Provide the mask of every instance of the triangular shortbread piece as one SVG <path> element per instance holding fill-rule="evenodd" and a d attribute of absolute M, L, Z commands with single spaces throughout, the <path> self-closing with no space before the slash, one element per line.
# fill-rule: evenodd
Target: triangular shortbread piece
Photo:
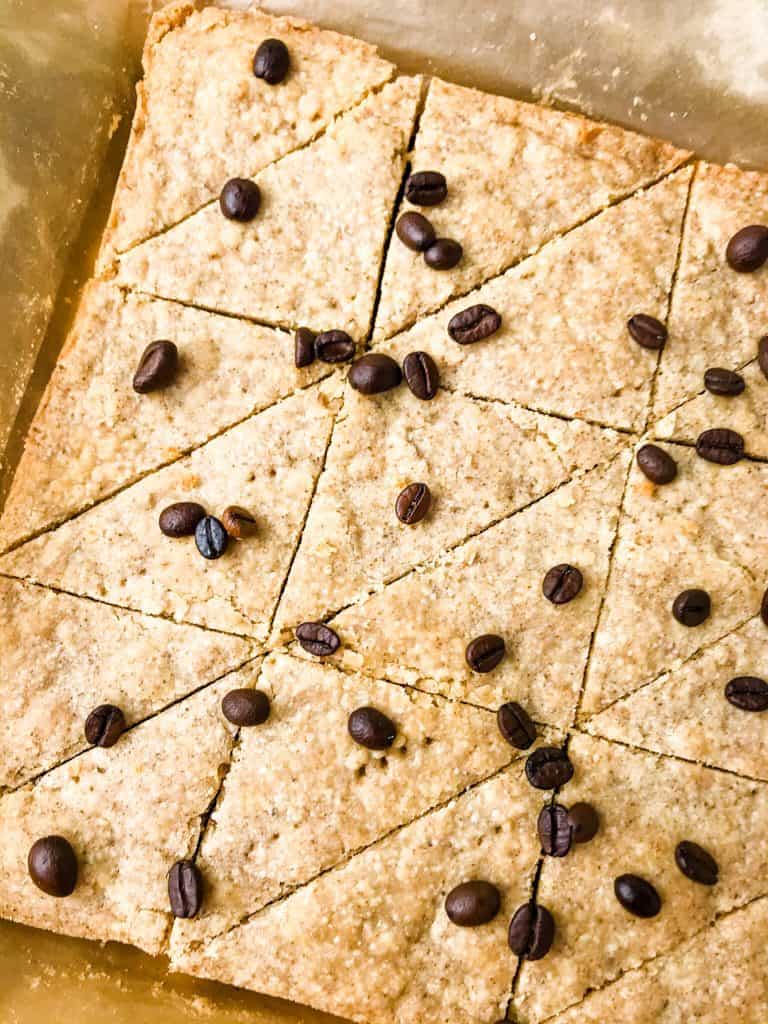
<path fill-rule="evenodd" d="M 289 334 L 133 293 L 126 293 L 110 284 L 94 282 L 87 286 L 72 334 L 58 362 L 29 433 L 0 524 L 0 548 L 7 547 L 65 519 L 250 415 L 330 371 L 322 362 L 298 371 L 294 366 L 293 339 Z M 179 349 L 180 365 L 175 381 L 163 391 L 140 395 L 132 389 L 132 378 L 145 346 L 158 339 L 172 340 Z"/>
<path fill-rule="evenodd" d="M 83 729 L 88 714 L 100 704 L 113 704 L 121 708 L 130 726 L 246 661 L 252 646 L 244 640 L 173 623 L 55 592 L 15 580 L 0 578 L 0 631 L 3 653 L 0 662 L 0 693 L 3 711 L 0 720 L 0 788 L 16 786 L 88 746 Z"/>
<path fill-rule="evenodd" d="M 344 329 L 358 339 L 368 334 L 388 226 L 403 172 L 421 88 L 420 79 L 400 77 L 338 120 L 320 140 L 263 170 L 255 179 L 263 197 L 258 215 L 247 224 L 225 219 L 216 200 L 173 229 L 131 250 L 120 260 L 118 281 L 154 294 L 287 327 L 305 325 L 317 330 Z"/>
<path fill-rule="evenodd" d="M 380 346 L 401 358 L 413 350 L 425 350 L 436 360 L 443 384 L 483 397 L 517 401 L 542 411 L 587 418 L 614 426 L 642 429 L 658 354 L 638 346 L 628 334 L 627 320 L 638 312 L 665 319 L 691 169 L 685 169 L 643 193 L 609 209 L 483 287 Z M 501 328 L 486 340 L 466 345 L 457 344 L 448 334 L 448 323 L 457 312 L 476 304 L 486 304 L 501 314 Z"/>
<path fill-rule="evenodd" d="M 179 0 L 154 15 L 143 55 L 145 78 L 137 87 L 137 107 L 131 138 L 110 218 L 103 254 L 105 260 L 188 216 L 215 196 L 229 178 L 252 175 L 316 136 L 341 112 L 351 107 L 395 72 L 392 65 L 378 57 L 374 47 L 362 41 L 320 29 L 301 20 L 272 17 L 255 9 L 238 13 L 211 6 L 196 12 L 196 3 Z M 292 72 L 276 87 L 254 76 L 252 65 L 257 46 L 269 37 L 278 37 L 288 46 Z"/>
<path fill-rule="evenodd" d="M 555 725 L 569 723 L 581 682 L 588 650 L 604 588 L 609 552 L 614 538 L 628 456 L 620 456 L 607 466 L 595 469 L 449 552 L 433 565 L 408 574 L 379 593 L 339 614 L 331 623 L 341 638 L 340 661 L 350 667 L 492 708 L 510 700 L 519 701 L 534 719 Z M 543 578 L 550 568 L 567 562 L 580 570 L 585 584 L 575 600 L 555 606 L 542 595 Z M 506 656 L 493 671 L 481 674 L 469 670 L 464 653 L 468 642 L 482 634 L 498 634 L 506 640 Z"/>
<path fill-rule="evenodd" d="M 768 558 L 768 523 L 753 510 L 762 506 L 768 480 L 768 466 L 744 460 L 733 466 L 716 465 L 698 456 L 694 449 L 685 446 L 664 445 L 679 466 L 676 480 L 660 487 L 651 483 L 633 463 L 605 603 L 596 635 L 586 683 L 582 713 L 586 717 L 666 671 L 672 670 L 703 646 L 727 634 L 757 611 L 766 582 L 766 562 Z M 704 589 L 711 599 L 711 613 L 699 626 L 682 625 L 671 613 L 675 597 L 688 589 Z"/>
<path fill-rule="evenodd" d="M 344 866 L 330 872 L 200 949 L 178 957 L 174 967 L 304 1003 L 368 1024 L 414 1024 L 426 1021 L 448 1020 L 462 1024 L 491 1021 L 504 1014 L 515 964 L 506 942 L 506 929 L 513 910 L 528 899 L 538 850 L 535 822 L 543 796 L 527 783 L 520 761 L 506 772 L 372 846 Z M 443 907 L 447 893 L 459 883 L 476 879 L 489 881 L 500 889 L 501 910 L 492 922 L 479 927 L 460 927 L 450 922 Z"/>
<path fill-rule="evenodd" d="M 374 399 L 348 389 L 323 473 L 277 617 L 277 627 L 289 627 L 308 618 L 325 617 L 482 528 L 533 501 L 577 473 L 609 460 L 627 441 L 622 435 L 573 421 L 539 415 L 517 407 L 476 400 L 442 391 L 430 402 L 421 402 L 406 387 Z M 413 482 L 426 482 L 433 499 L 427 519 L 415 525 L 402 525 L 395 513 L 395 502 L 402 489 Z"/>
<path fill-rule="evenodd" d="M 572 114 L 489 94 L 433 79 L 411 157 L 412 171 L 440 171 L 447 179 L 448 197 L 437 206 L 418 208 L 403 200 L 402 209 L 419 209 L 433 224 L 438 236 L 454 238 L 464 247 L 461 263 L 450 271 L 435 271 L 393 235 L 389 248 L 376 327 L 377 339 L 391 335 L 506 269 L 560 233 L 568 230 L 613 202 L 648 185 L 683 162 L 690 155 L 664 142 Z"/>
<path fill-rule="evenodd" d="M 0 559 L 1 571 L 140 611 L 264 640 L 321 466 L 339 399 L 339 383 L 334 379 L 298 393 L 238 425 L 176 463 L 162 469 L 52 531 L 24 545 Z M 192 537 L 170 538 L 161 534 L 157 518 L 165 506 L 178 501 L 197 501 L 211 514 L 219 517 L 230 504 L 243 507 L 256 518 L 257 535 L 230 543 L 224 556 L 211 561 L 200 557 Z"/>
<path fill-rule="evenodd" d="M 661 417 L 676 405 L 702 390 L 705 371 L 713 366 L 736 370 L 755 355 L 759 338 L 765 334 L 768 321 L 768 265 L 750 273 L 737 273 L 726 263 L 725 254 L 729 239 L 744 226 L 768 223 L 768 174 L 743 171 L 731 165 L 723 167 L 701 163 L 696 168 L 687 215 L 680 263 L 669 320 L 669 339 L 664 349 L 655 392 L 654 418 Z"/>
<path fill-rule="evenodd" d="M 546 858 L 536 899 L 554 914 L 557 930 L 555 942 L 546 958 L 523 966 L 515 1004 L 521 1018 L 534 1024 L 582 999 L 590 989 L 600 987 L 627 970 L 673 948 L 721 914 L 768 893 L 768 843 L 765 826 L 768 815 L 768 786 L 717 771 L 646 753 L 578 734 L 571 741 L 568 752 L 575 767 L 574 779 L 564 787 L 557 799 L 567 806 L 583 800 L 593 804 L 600 817 L 600 829 L 591 843 L 575 846 L 564 859 Z M 614 878 L 627 873 L 639 875 L 654 885 L 661 899 L 661 912 L 653 918 L 634 917 L 620 905 L 614 893 Z M 713 887 L 697 883 L 682 874 L 675 861 L 675 847 L 683 840 L 697 843 L 712 855 L 719 866 L 719 880 Z M 681 1020 L 694 1019 L 683 1012 Z"/>

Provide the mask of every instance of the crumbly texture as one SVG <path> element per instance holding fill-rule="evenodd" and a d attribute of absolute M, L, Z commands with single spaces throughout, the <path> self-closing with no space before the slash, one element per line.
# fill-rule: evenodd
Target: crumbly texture
<path fill-rule="evenodd" d="M 398 78 L 333 124 L 327 133 L 309 147 L 288 156 L 254 177 L 263 195 L 258 215 L 246 224 L 225 219 L 216 201 L 178 226 L 130 251 L 120 261 L 116 280 L 139 290 L 287 327 L 305 325 L 317 330 L 344 329 L 359 340 L 369 332 L 381 259 L 394 202 L 404 172 L 406 152 L 420 98 L 421 82 L 416 78 Z"/>

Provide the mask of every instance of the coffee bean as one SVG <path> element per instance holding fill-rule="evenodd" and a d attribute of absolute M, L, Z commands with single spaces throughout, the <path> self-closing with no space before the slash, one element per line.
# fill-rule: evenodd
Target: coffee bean
<path fill-rule="evenodd" d="M 211 560 L 220 558 L 227 550 L 229 537 L 222 523 L 214 516 L 206 515 L 198 524 L 195 530 L 195 540 L 198 551 L 206 559 Z"/>
<path fill-rule="evenodd" d="M 761 267 L 768 258 L 768 227 L 761 225 L 751 225 L 741 229 L 734 234 L 729 241 L 726 250 L 726 259 L 731 268 L 739 272 L 751 272 Z"/>
<path fill-rule="evenodd" d="M 559 858 L 566 856 L 571 847 L 572 837 L 572 831 L 567 809 L 559 804 L 547 804 L 541 810 L 537 824 L 537 830 L 543 854 Z"/>
<path fill-rule="evenodd" d="M 660 898 L 655 888 L 643 878 L 632 874 L 624 874 L 616 878 L 614 882 L 614 891 L 617 899 L 625 909 L 636 916 L 643 918 L 651 918 L 657 915 L 661 908 Z"/>
<path fill-rule="evenodd" d="M 303 649 L 310 653 L 319 657 L 324 657 L 332 654 L 339 649 L 340 643 L 338 636 L 331 628 L 319 622 L 306 622 L 299 625 L 296 630 L 296 636 Z"/>
<path fill-rule="evenodd" d="M 551 790 L 566 784 L 573 776 L 573 766 L 566 752 L 562 748 L 545 746 L 536 749 L 527 758 L 525 768 L 526 775 L 529 783 L 538 789 Z"/>
<path fill-rule="evenodd" d="M 759 340 L 758 347 L 758 364 L 764 376 L 768 379 L 768 334 Z"/>
<path fill-rule="evenodd" d="M 257 522 L 254 516 L 242 507 L 233 505 L 226 508 L 222 515 L 221 522 L 229 536 L 238 539 L 243 539 L 254 535 L 257 531 Z"/>
<path fill-rule="evenodd" d="M 402 372 L 398 363 L 388 355 L 381 353 L 367 353 L 352 363 L 348 376 L 349 382 L 354 389 L 365 395 L 372 395 L 382 393 L 399 385 L 402 380 Z"/>
<path fill-rule="evenodd" d="M 258 212 L 261 200 L 261 194 L 258 185 L 249 179 L 241 178 L 235 178 L 226 182 L 220 194 L 220 208 L 223 215 L 228 219 L 240 222 L 247 222 L 252 220 Z"/>
<path fill-rule="evenodd" d="M 554 604 L 560 605 L 570 602 L 580 593 L 583 585 L 583 578 L 580 570 L 566 563 L 552 567 L 545 575 L 542 586 L 544 596 Z"/>
<path fill-rule="evenodd" d="M 381 750 L 389 748 L 394 741 L 397 732 L 397 728 L 390 718 L 376 708 L 369 706 L 364 706 L 353 711 L 350 715 L 348 721 L 348 731 L 353 740 L 364 747 L 374 750 Z"/>
<path fill-rule="evenodd" d="M 744 676 L 734 678 L 727 683 L 725 690 L 725 696 L 730 703 L 741 710 L 753 712 L 760 712 L 768 710 L 768 683 L 757 677 Z"/>
<path fill-rule="evenodd" d="M 195 917 L 199 911 L 202 903 L 203 885 L 201 873 L 195 864 L 190 860 L 180 860 L 171 867 L 168 876 L 168 892 L 171 911 L 176 918 L 186 919 Z"/>
<path fill-rule="evenodd" d="M 736 396 L 742 393 L 745 388 L 745 380 L 739 373 L 723 368 L 715 367 L 707 370 L 704 376 L 705 387 L 710 393 L 720 396 Z"/>
<path fill-rule="evenodd" d="M 768 627 L 768 590 L 767 588 L 763 595 L 761 602 L 761 606 L 760 613 L 763 623 Z"/>
<path fill-rule="evenodd" d="M 555 925 L 551 913 L 544 907 L 530 902 L 520 906 L 515 912 L 510 923 L 508 934 L 508 944 L 513 953 L 521 958 L 532 961 L 539 960 L 548 953 L 553 943 L 555 934 Z"/>
<path fill-rule="evenodd" d="M 647 478 L 657 485 L 664 485 L 674 480 L 677 474 L 677 464 L 670 454 L 659 446 L 652 444 L 645 444 L 638 450 L 636 458 L 638 466 Z"/>
<path fill-rule="evenodd" d="M 409 525 L 415 524 L 423 520 L 429 511 L 431 503 L 431 493 L 429 487 L 423 483 L 412 483 L 404 488 L 398 496 L 395 508 L 397 518 L 403 523 Z"/>
<path fill-rule="evenodd" d="M 28 853 L 28 874 L 38 889 L 51 896 L 61 898 L 68 896 L 75 890 L 78 877 L 78 865 L 76 855 L 70 843 L 63 837 L 56 835 L 49 835 L 34 842 Z"/>
<path fill-rule="evenodd" d="M 403 372 L 409 388 L 416 397 L 423 400 L 432 400 L 437 393 L 439 382 L 439 376 L 436 364 L 430 355 L 426 352 L 416 351 L 408 354 L 403 361 Z"/>
<path fill-rule="evenodd" d="M 97 746 L 108 748 L 114 745 L 126 729 L 127 724 L 122 710 L 114 705 L 105 704 L 96 707 L 87 717 L 84 732 L 88 743 Z"/>
<path fill-rule="evenodd" d="M 471 344 L 486 339 L 498 331 L 501 325 L 501 316 L 492 308 L 483 304 L 476 304 L 461 311 L 452 317 L 448 325 L 448 334 L 453 340 L 462 345 Z"/>
<path fill-rule="evenodd" d="M 398 237 L 409 249 L 419 252 L 426 250 L 436 239 L 436 234 L 434 228 L 428 219 L 421 214 L 414 211 L 410 211 L 402 214 L 397 221 L 395 230 Z"/>
<path fill-rule="evenodd" d="M 304 327 L 299 327 L 296 331 L 294 337 L 294 360 L 296 368 L 303 368 L 312 364 L 315 358 L 315 347 L 316 337 L 315 333 L 308 328 Z"/>
<path fill-rule="evenodd" d="M 452 923 L 464 927 L 474 927 L 488 923 L 496 916 L 500 908 L 501 901 L 498 889 L 487 881 L 476 880 L 459 884 L 446 895 L 445 904 L 446 913 Z"/>
<path fill-rule="evenodd" d="M 329 330 L 317 335 L 315 341 L 315 354 L 321 361 L 332 364 L 347 362 L 354 357 L 356 348 L 355 343 L 348 333 L 341 330 Z"/>
<path fill-rule="evenodd" d="M 193 535 L 198 524 L 205 515 L 205 510 L 202 505 L 195 502 L 177 502 L 166 507 L 159 516 L 159 528 L 164 535 L 175 538 L 184 536 Z"/>
<path fill-rule="evenodd" d="M 439 172 L 431 171 L 424 171 L 411 174 L 406 182 L 405 193 L 406 199 L 414 205 L 425 206 L 434 206 L 443 201 L 447 195 L 447 184 L 444 175 Z"/>
<path fill-rule="evenodd" d="M 572 833 L 573 842 L 578 843 L 589 842 L 596 835 L 599 828 L 599 817 L 593 806 L 584 802 L 579 802 L 569 807 L 568 818 Z"/>
<path fill-rule="evenodd" d="M 270 85 L 278 84 L 284 80 L 290 68 L 290 56 L 286 46 L 280 39 L 268 38 L 259 45 L 253 60 L 253 72 L 256 77 L 262 79 Z"/>
<path fill-rule="evenodd" d="M 225 718 L 231 723 L 239 727 L 249 727 L 261 724 L 268 719 L 270 712 L 270 701 L 268 697 L 263 691 L 247 688 L 238 688 L 230 691 L 222 698 L 221 707 Z"/>
<path fill-rule="evenodd" d="M 717 863 L 709 853 L 696 843 L 689 841 L 680 841 L 675 850 L 675 862 L 682 873 L 691 880 L 703 885 L 712 886 L 718 882 L 719 869 Z"/>
<path fill-rule="evenodd" d="M 677 621 L 688 627 L 694 627 L 700 625 L 709 617 L 711 610 L 711 599 L 706 591 L 696 588 L 682 591 L 675 599 L 672 606 L 672 614 Z"/>
<path fill-rule="evenodd" d="M 505 641 L 501 636 L 490 634 L 485 634 L 474 639 L 467 645 L 465 653 L 466 662 L 474 672 L 483 673 L 490 672 L 498 666 L 505 654 Z"/>
<path fill-rule="evenodd" d="M 744 438 L 735 431 L 725 428 L 714 428 L 702 432 L 696 440 L 696 450 L 697 454 L 708 461 L 722 465 L 732 465 L 739 461 L 744 455 Z"/>
<path fill-rule="evenodd" d="M 645 314 L 637 314 L 628 319 L 627 326 L 630 335 L 634 341 L 642 347 L 652 350 L 658 350 L 663 347 L 667 339 L 668 334 L 666 326 L 656 318 Z"/>
<path fill-rule="evenodd" d="M 535 740 L 537 735 L 535 726 L 525 710 L 517 702 L 507 702 L 499 707 L 497 714 L 497 724 L 502 737 L 511 745 L 517 749 L 523 750 L 529 748 Z"/>
<path fill-rule="evenodd" d="M 427 265 L 433 269 L 440 270 L 449 270 L 456 266 L 463 256 L 462 246 L 454 240 L 447 238 L 437 238 L 424 252 L 424 259 Z"/>
<path fill-rule="evenodd" d="M 173 342 L 165 340 L 153 342 L 147 346 L 142 355 L 133 378 L 133 389 L 138 393 L 143 394 L 162 389 L 171 384 L 175 376 L 178 365 L 178 351 L 176 346 Z"/>

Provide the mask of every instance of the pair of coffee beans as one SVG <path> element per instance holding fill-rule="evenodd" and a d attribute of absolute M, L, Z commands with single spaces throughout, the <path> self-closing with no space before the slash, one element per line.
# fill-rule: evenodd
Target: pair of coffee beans
<path fill-rule="evenodd" d="M 294 337 L 294 363 L 297 368 L 303 368 L 312 364 L 316 358 L 323 362 L 333 365 L 344 363 L 353 359 L 356 351 L 356 344 L 350 335 L 345 331 L 336 329 L 317 333 L 306 327 L 299 327 L 296 331 Z"/>
<path fill-rule="evenodd" d="M 501 896 L 496 886 L 486 880 L 472 880 L 458 885 L 449 892 L 445 900 L 446 915 L 453 923 L 461 927 L 477 927 L 488 923 L 495 918 L 501 908 Z M 508 943 L 512 951 L 521 958 L 535 961 L 546 955 L 553 943 L 555 931 L 554 920 L 547 909 L 533 902 L 529 902 L 518 908 L 513 915 L 508 931 Z"/>
<path fill-rule="evenodd" d="M 575 804 L 569 809 L 558 803 L 547 804 L 541 810 L 537 824 L 537 829 L 543 854 L 557 858 L 561 858 L 567 855 L 574 843 L 586 843 L 595 837 L 599 827 L 599 818 L 594 808 L 588 803 L 580 802 Z"/>

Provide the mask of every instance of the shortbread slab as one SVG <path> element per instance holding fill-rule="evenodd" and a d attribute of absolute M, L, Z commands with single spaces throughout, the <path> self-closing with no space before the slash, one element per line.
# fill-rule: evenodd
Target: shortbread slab
<path fill-rule="evenodd" d="M 658 354 L 636 345 L 627 332 L 627 319 L 640 312 L 665 320 L 691 170 L 686 168 L 644 192 L 609 209 L 499 277 L 407 331 L 381 344 L 381 348 L 401 358 L 412 350 L 425 350 L 436 360 L 443 384 L 482 397 L 519 402 L 542 411 L 586 418 L 617 427 L 643 428 Z M 501 316 L 501 329 L 486 340 L 460 346 L 448 335 L 448 323 L 455 314 L 474 304 L 487 304 Z"/>
<path fill-rule="evenodd" d="M 270 166 L 254 177 L 263 195 L 258 215 L 247 224 L 225 219 L 216 200 L 179 225 L 133 249 L 120 260 L 116 280 L 142 291 L 285 327 L 307 326 L 316 330 L 344 329 L 360 340 L 369 332 L 385 239 L 405 165 L 406 153 L 420 97 L 421 80 L 401 77 L 339 119 L 320 140 Z"/>
<path fill-rule="evenodd" d="M 451 237 L 461 244 L 465 253 L 458 266 L 447 272 L 435 272 L 393 235 L 389 247 L 375 332 L 378 339 L 392 335 L 461 294 L 498 275 L 560 233 L 569 230 L 608 205 L 648 185 L 678 166 L 691 155 L 663 142 L 573 114 L 480 92 L 433 78 L 410 160 L 413 171 L 439 171 L 447 178 L 448 197 L 439 205 L 420 210 L 433 223 L 438 237 Z M 415 207 L 404 199 L 400 212 Z"/>
<path fill-rule="evenodd" d="M 0 559 L 2 572 L 147 613 L 264 640 L 312 496 L 339 401 L 339 381 L 330 380 L 296 394 L 231 429 L 183 459 L 156 472 L 49 533 L 28 542 Z M 170 538 L 159 532 L 158 517 L 165 506 L 178 501 L 198 501 L 211 515 L 220 516 L 228 505 L 241 505 L 256 518 L 257 535 L 231 542 L 223 557 L 210 561 L 200 557 L 192 537 Z"/>
<path fill-rule="evenodd" d="M 289 334 L 137 294 L 127 293 L 112 285 L 94 281 L 87 286 L 73 331 L 54 371 L 30 431 L 0 523 L 0 549 L 4 549 L 62 521 L 212 437 L 224 429 L 331 371 L 321 362 L 299 371 L 294 367 L 293 339 Z M 174 341 L 179 351 L 180 369 L 172 385 L 160 391 L 139 395 L 132 388 L 132 378 L 145 347 L 159 338 Z"/>
<path fill-rule="evenodd" d="M 395 68 L 378 57 L 375 47 L 359 40 L 320 29 L 298 19 L 272 17 L 255 9 L 244 12 L 226 11 L 212 5 L 196 12 L 197 4 L 183 0 L 169 5 L 153 17 L 144 51 L 144 79 L 137 87 L 137 111 L 103 246 L 102 262 L 186 217 L 217 196 L 225 182 L 232 177 L 251 176 L 294 149 L 310 141 L 343 112 L 393 75 Z M 262 40 L 278 36 L 290 50 L 291 74 L 276 87 L 254 76 L 252 65 L 255 53 Z"/>

